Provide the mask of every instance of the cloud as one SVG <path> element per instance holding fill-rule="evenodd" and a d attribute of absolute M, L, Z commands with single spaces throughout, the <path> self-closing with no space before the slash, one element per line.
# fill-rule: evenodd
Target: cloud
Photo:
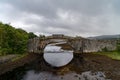
<path fill-rule="evenodd" d="M 0 8 L 0 16 L 0 20 L 4 22 L 9 22 L 16 27 L 19 27 L 24 29 L 28 31 L 29 32 L 31 31 L 37 34 L 50 34 L 61 33 L 74 36 L 76 35 L 87 36 L 95 35 L 112 34 L 116 34 L 120 33 L 119 31 L 120 27 L 119 29 L 120 14 L 119 16 L 120 9 L 119 11 L 120 6 L 119 5 L 120 1 L 118 0 L 75 0 L 58 0 L 60 1 L 54 0 L 23 0 L 25 1 L 19 0 L 2 0 L 0 3 L 2 8 Z"/>

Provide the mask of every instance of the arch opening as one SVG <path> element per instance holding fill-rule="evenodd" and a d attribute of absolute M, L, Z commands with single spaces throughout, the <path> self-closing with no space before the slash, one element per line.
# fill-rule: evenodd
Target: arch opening
<path fill-rule="evenodd" d="M 44 54 L 43 55 L 45 61 L 49 64 L 54 67 L 61 67 L 66 65 L 70 63 L 72 60 L 74 56 L 73 55 L 73 51 L 72 47 L 68 44 L 67 45 L 67 41 L 63 39 L 59 39 L 58 41 L 54 39 L 55 40 L 53 40 L 47 44 L 44 50 Z"/>

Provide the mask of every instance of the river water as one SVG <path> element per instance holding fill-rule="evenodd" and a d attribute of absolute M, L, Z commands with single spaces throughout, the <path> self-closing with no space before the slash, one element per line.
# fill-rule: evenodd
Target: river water
<path fill-rule="evenodd" d="M 105 79 L 106 77 L 103 72 L 97 71 L 99 72 L 94 72 L 94 73 L 90 71 L 82 72 L 84 73 L 79 74 L 73 71 L 70 71 L 70 72 L 63 75 L 54 74 L 54 73 L 46 71 L 42 71 L 38 73 L 37 74 L 35 70 L 28 70 L 28 72 L 27 70 L 25 74 L 22 79 L 23 80 L 112 80 L 110 79 Z M 71 62 L 71 61 L 73 58 L 73 52 L 71 51 L 62 50 L 61 47 L 55 46 L 55 42 L 54 44 L 51 44 L 46 47 L 44 51 L 44 55 L 43 56 L 45 61 L 49 64 L 54 67 L 59 67 L 64 66 Z M 58 42 L 57 44 L 59 44 Z"/>
<path fill-rule="evenodd" d="M 43 56 L 46 62 L 50 64 L 52 66 L 56 67 L 60 67 L 65 65 L 69 63 L 73 58 L 73 51 L 66 51 L 61 49 L 61 47 L 55 46 L 55 42 L 54 44 L 51 44 L 46 47 L 44 51 L 44 56 Z"/>

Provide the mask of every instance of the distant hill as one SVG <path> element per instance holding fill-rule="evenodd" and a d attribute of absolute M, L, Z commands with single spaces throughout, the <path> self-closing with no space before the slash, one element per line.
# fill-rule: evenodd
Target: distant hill
<path fill-rule="evenodd" d="M 92 37 L 88 37 L 88 39 L 116 39 L 120 38 L 120 34 L 116 35 L 104 35 Z"/>

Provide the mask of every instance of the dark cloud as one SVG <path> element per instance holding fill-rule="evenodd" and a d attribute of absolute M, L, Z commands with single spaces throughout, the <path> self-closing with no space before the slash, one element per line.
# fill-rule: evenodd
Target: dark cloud
<path fill-rule="evenodd" d="M 18 9 L 19 9 L 26 12 L 38 14 L 42 15 L 46 17 L 55 17 L 56 15 L 56 13 L 58 9 L 62 9 L 68 11 L 79 12 L 83 14 L 89 15 L 93 15 L 94 16 L 100 14 L 104 12 L 104 8 L 105 8 L 107 4 L 106 4 L 108 0 L 58 0 L 60 1 L 54 0 L 30 0 L 32 1 L 28 0 L 23 0 L 25 1 L 19 0 L 6 0 L 10 3 Z"/>
<path fill-rule="evenodd" d="M 119 16 L 119 10 L 120 6 L 119 5 L 120 1 L 118 0 L 76 0 L 23 0 L 2 0 L 0 3 L 6 6 L 6 4 L 10 6 L 11 6 L 11 8 L 7 7 L 3 7 L 3 9 L 0 8 L 0 11 L 6 11 L 1 13 L 0 14 L 4 16 L 1 20 L 4 18 L 4 19 L 8 21 L 10 21 L 13 25 L 18 26 L 22 26 L 22 28 L 27 30 L 28 31 L 32 31 L 36 33 L 51 34 L 58 33 L 62 33 L 72 35 L 81 35 L 86 36 L 93 35 L 112 34 L 119 33 L 119 31 L 118 29 L 114 29 L 114 27 L 119 28 L 118 26 L 119 20 L 117 17 Z M 5 19 L 6 18 L 7 16 L 7 19 Z"/>

